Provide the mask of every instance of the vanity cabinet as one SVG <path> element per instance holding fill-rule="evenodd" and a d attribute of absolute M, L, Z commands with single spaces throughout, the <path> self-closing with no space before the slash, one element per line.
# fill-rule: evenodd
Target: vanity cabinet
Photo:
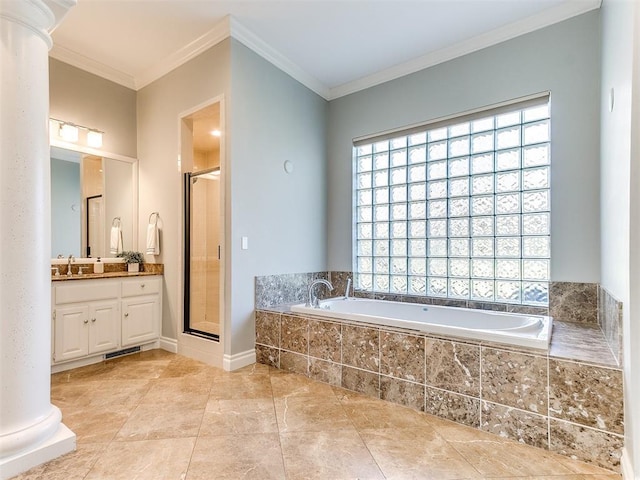
<path fill-rule="evenodd" d="M 53 363 L 57 364 L 82 359 L 94 359 L 101 360 L 104 354 L 133 346 L 137 346 L 157 341 L 159 337 L 161 320 L 161 289 L 162 281 L 159 275 L 133 278 L 91 279 L 55 282 L 52 287 L 53 353 Z"/>
<path fill-rule="evenodd" d="M 161 284 L 159 278 L 149 279 L 140 279 L 122 280 L 122 346 L 126 347 L 157 339 L 159 335 L 160 321 L 160 296 Z"/>

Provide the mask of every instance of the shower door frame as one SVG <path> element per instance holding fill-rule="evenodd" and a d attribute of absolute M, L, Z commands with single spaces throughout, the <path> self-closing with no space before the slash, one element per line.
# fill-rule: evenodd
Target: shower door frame
<path fill-rule="evenodd" d="M 220 335 L 195 329 L 191 325 L 191 264 L 191 203 L 192 197 L 191 193 L 192 181 L 193 178 L 209 174 L 215 171 L 220 171 L 219 167 L 200 171 L 195 173 L 191 172 L 183 173 L 183 204 L 184 226 L 183 235 L 184 249 L 183 247 L 184 255 L 183 264 L 184 268 L 183 312 L 183 333 L 217 341 L 220 341 Z M 222 262 L 221 253 L 221 247 L 219 244 L 218 249 L 218 260 Z M 221 297 L 222 287 L 222 275 L 220 274 L 221 286 L 217 294 Z M 219 326 L 221 319 L 219 318 Z"/>

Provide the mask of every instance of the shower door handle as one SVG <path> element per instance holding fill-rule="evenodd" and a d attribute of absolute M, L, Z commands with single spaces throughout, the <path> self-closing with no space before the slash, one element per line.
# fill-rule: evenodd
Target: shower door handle
<path fill-rule="evenodd" d="M 221 260 L 221 247 L 222 246 L 218 245 L 218 260 Z"/>

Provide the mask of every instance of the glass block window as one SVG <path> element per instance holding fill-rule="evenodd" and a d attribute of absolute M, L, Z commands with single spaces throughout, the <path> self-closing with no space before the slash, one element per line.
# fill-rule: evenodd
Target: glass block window
<path fill-rule="evenodd" d="M 357 288 L 365 291 L 548 306 L 548 287 L 550 275 L 550 121 L 548 97 L 541 103 L 463 117 L 383 139 L 358 143 L 354 148 L 355 236 L 354 267 Z"/>

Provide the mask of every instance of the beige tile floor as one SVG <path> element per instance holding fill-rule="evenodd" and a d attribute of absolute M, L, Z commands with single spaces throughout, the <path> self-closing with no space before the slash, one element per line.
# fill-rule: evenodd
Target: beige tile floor
<path fill-rule="evenodd" d="M 62 409 L 64 423 L 77 434 L 77 451 L 20 475 L 18 479 L 74 480 L 117 479 L 129 480 L 308 479 L 435 479 L 619 480 L 620 476 L 602 469 L 436 418 L 393 404 L 373 399 L 260 365 L 229 373 L 159 349 L 52 375 L 52 402 Z"/>

